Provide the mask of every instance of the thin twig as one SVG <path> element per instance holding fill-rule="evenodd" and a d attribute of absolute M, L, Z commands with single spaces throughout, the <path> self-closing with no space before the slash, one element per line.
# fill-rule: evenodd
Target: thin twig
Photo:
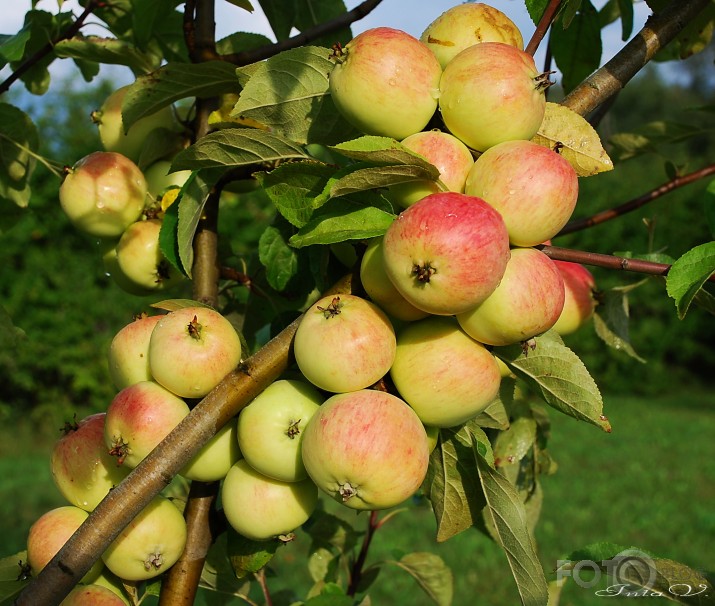
<path fill-rule="evenodd" d="M 271 597 L 268 585 L 267 585 L 265 568 L 261 568 L 255 575 L 263 594 L 264 598 L 264 606 L 272 606 L 273 603 Z"/>
<path fill-rule="evenodd" d="M 525 48 L 525 52 L 533 56 L 545 36 L 553 21 L 557 11 L 561 3 L 561 0 L 550 0 L 550 1 L 540 19 L 535 31 L 530 40 Z"/>
<path fill-rule="evenodd" d="M 677 177 L 661 185 L 642 195 L 616 207 L 600 212 L 588 217 L 569 222 L 557 235 L 557 237 L 588 228 L 605 222 L 633 211 L 678 188 L 692 183 L 715 173 L 715 164 L 713 164 L 683 176 Z"/>
<path fill-rule="evenodd" d="M 376 531 L 380 525 L 378 522 L 378 512 L 374 510 L 370 512 L 367 529 L 364 536 L 360 551 L 355 561 L 351 567 L 350 576 L 347 592 L 347 596 L 354 596 L 356 593 L 361 580 L 364 566 L 372 539 Z"/>

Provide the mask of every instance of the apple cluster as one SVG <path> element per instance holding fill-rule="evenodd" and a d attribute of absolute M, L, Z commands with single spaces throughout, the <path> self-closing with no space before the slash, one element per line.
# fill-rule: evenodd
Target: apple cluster
<path fill-rule="evenodd" d="M 160 136 L 164 133 L 178 133 L 179 125 L 171 107 L 166 107 L 136 122 L 125 133 L 121 113 L 121 105 L 129 87 L 125 86 L 113 92 L 92 116 L 98 128 L 102 149 L 89 154 L 67 169 L 58 194 L 61 207 L 72 224 L 79 230 L 98 239 L 105 271 L 123 290 L 136 295 L 144 295 L 171 287 L 181 280 L 181 276 L 164 257 L 159 246 L 159 236 L 164 212 L 175 198 L 178 190 L 190 175 L 190 171 L 170 172 L 170 160 L 163 158 L 151 162 L 144 171 L 138 167 L 150 136 Z"/>

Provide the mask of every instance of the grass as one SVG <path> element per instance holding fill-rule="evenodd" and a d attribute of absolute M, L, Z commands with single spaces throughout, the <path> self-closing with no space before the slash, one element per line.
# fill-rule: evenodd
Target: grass
<path fill-rule="evenodd" d="M 536 533 L 539 555 L 549 580 L 553 579 L 556 561 L 580 547 L 603 541 L 636 546 L 699 569 L 715 570 L 715 548 L 711 540 L 715 533 L 715 446 L 715 406 L 709 393 L 684 393 L 656 398 L 606 396 L 605 411 L 612 422 L 612 435 L 554 412 L 549 448 L 560 467 L 554 475 L 543 478 L 544 504 Z M 395 516 L 377 532 L 367 564 L 398 558 L 405 553 L 424 550 L 439 555 L 454 572 L 454 605 L 514 606 L 520 601 L 503 551 L 476 530 L 468 530 L 439 545 L 434 541 L 435 523 L 428 507 L 411 504 L 410 510 Z M 16 428 L 0 438 L 0 533 L 3 557 L 23 549 L 27 529 L 37 516 L 62 502 L 49 474 L 50 433 L 40 432 L 40 440 Z M 298 541 L 281 549 L 271 565 L 277 576 L 269 578 L 269 585 L 277 595 L 276 606 L 287 593 L 303 597 L 311 584 L 306 565 L 307 538 L 300 532 Z M 432 603 L 407 573 L 394 566 L 384 566 L 371 589 L 372 604 L 403 603 L 418 605 Z M 567 582 L 559 606 L 589 606 L 604 603 L 593 591 L 608 585 L 604 583 L 589 590 Z M 328 507 L 363 531 L 368 518 L 328 503 Z M 229 605 L 229 600 L 209 602 Z M 610 598 L 616 602 L 630 598 Z"/>

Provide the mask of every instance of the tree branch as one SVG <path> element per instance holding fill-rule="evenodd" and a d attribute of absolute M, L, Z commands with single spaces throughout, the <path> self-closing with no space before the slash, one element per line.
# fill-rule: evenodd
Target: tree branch
<path fill-rule="evenodd" d="M 332 19 L 319 24 L 293 37 L 249 51 L 239 53 L 216 56 L 215 59 L 222 59 L 240 66 L 250 64 L 273 56 L 283 51 L 305 45 L 314 40 L 337 30 L 363 18 L 378 6 L 382 0 L 366 0 L 355 8 Z"/>
<path fill-rule="evenodd" d="M 561 3 L 561 0 L 550 0 L 550 1 L 540 19 L 535 31 L 530 40 L 525 48 L 525 52 L 533 56 L 547 32 L 553 21 L 556 13 Z"/>
<path fill-rule="evenodd" d="M 653 57 L 657 52 L 676 37 L 685 26 L 710 4 L 711 0 L 673 0 L 664 10 L 652 16 L 640 32 L 609 61 L 568 94 L 562 103 L 584 117 L 611 96 L 620 91 L 632 77 L 638 73 Z"/>
<path fill-rule="evenodd" d="M 561 236 L 591 227 L 605 222 L 635 210 L 678 188 L 692 183 L 715 173 L 715 163 L 683 176 L 677 177 L 665 183 L 642 195 L 616 207 L 600 212 L 588 217 L 569 222 L 555 237 Z"/>

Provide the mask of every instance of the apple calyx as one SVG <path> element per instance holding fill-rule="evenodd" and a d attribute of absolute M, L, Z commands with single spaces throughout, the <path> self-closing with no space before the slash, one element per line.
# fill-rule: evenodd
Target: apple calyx
<path fill-rule="evenodd" d="M 198 320 L 197 316 L 195 314 L 192 320 L 187 326 L 187 329 L 189 336 L 197 341 L 201 339 L 201 335 L 202 327 Z"/>
<path fill-rule="evenodd" d="M 163 555 L 159 552 L 155 553 L 149 553 L 144 563 L 144 567 L 146 571 L 155 570 L 160 570 L 164 563 Z"/>
<path fill-rule="evenodd" d="M 535 90 L 539 91 L 541 90 L 545 90 L 552 86 L 555 82 L 550 80 L 549 78 L 551 74 L 556 72 L 552 70 L 550 71 L 546 71 L 540 74 L 534 78 Z"/>
<path fill-rule="evenodd" d="M 534 337 L 529 339 L 521 342 L 521 348 L 524 355 L 528 356 L 529 352 L 535 350 L 537 346 L 537 343 Z"/>
<path fill-rule="evenodd" d="M 329 319 L 336 316 L 341 313 L 340 309 L 343 305 L 340 300 L 340 296 L 335 296 L 332 300 L 326 307 L 318 306 L 317 309 L 322 312 L 325 318 Z"/>
<path fill-rule="evenodd" d="M 333 59 L 337 63 L 343 63 L 347 54 L 347 49 L 342 46 L 339 42 L 332 45 L 330 54 L 328 59 Z"/>
<path fill-rule="evenodd" d="M 431 276 L 437 273 L 437 268 L 431 265 L 430 261 L 418 264 L 416 262 L 413 266 L 412 273 L 419 282 L 426 283 L 430 281 Z"/>
<path fill-rule="evenodd" d="M 122 466 L 127 456 L 133 451 L 129 448 L 129 444 L 124 441 L 121 436 L 113 436 L 112 441 L 112 446 L 108 451 L 110 455 L 117 458 L 117 466 Z"/>
<path fill-rule="evenodd" d="M 353 487 L 350 482 L 346 482 L 340 485 L 338 492 L 341 496 L 342 502 L 345 502 L 357 494 L 357 487 Z"/>
<path fill-rule="evenodd" d="M 295 439 L 300 433 L 299 425 L 302 419 L 295 420 L 291 419 L 289 423 L 289 426 L 285 433 L 286 436 L 291 439 Z"/>

